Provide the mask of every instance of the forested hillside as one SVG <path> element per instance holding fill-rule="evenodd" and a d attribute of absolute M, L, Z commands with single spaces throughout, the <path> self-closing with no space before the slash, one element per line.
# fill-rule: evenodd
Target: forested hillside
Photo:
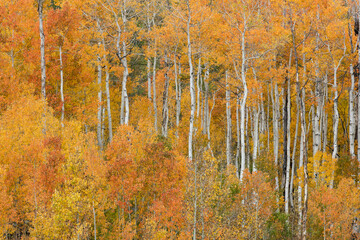
<path fill-rule="evenodd" d="M 360 0 L 70 0 L 0 0 L 0 238 L 5 239 L 311 239 L 358 239 L 360 235 L 360 192 L 359 188 L 360 130 L 360 39 L 359 29 Z"/>

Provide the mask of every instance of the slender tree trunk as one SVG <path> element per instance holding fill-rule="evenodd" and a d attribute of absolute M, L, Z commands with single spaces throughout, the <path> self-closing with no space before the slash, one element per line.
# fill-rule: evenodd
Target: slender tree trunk
<path fill-rule="evenodd" d="M 200 109 L 200 88 L 201 90 L 200 86 L 201 70 L 201 56 L 198 61 L 198 67 L 197 71 L 198 69 L 197 76 L 197 117 L 199 117 Z"/>
<path fill-rule="evenodd" d="M 40 42 L 41 62 L 41 94 L 43 99 L 46 100 L 46 87 L 45 89 L 46 83 L 46 75 L 45 48 L 45 37 L 43 25 L 43 10 L 44 0 L 38 0 L 38 12 L 39 22 Z"/>
<path fill-rule="evenodd" d="M 59 49 L 60 63 L 60 82 L 61 80 L 60 86 L 61 104 L 61 126 L 64 127 L 64 113 L 65 107 L 64 98 L 64 94 L 63 90 L 64 86 L 63 69 L 62 52 L 62 48 L 60 45 Z"/>
<path fill-rule="evenodd" d="M 150 101 L 152 97 L 151 90 L 151 60 L 149 56 L 147 59 L 147 94 L 149 100 L 150 98 Z M 146 15 L 147 33 L 150 34 L 151 32 L 151 23 L 154 21 L 150 21 L 150 20 L 149 16 L 151 15 L 150 10 L 150 2 L 147 2 L 146 7 Z M 148 45 L 147 48 L 148 52 L 150 52 L 150 48 L 151 40 L 149 37 L 147 40 Z"/>
<path fill-rule="evenodd" d="M 332 158 L 333 160 L 337 158 L 338 146 L 337 142 L 338 134 L 339 117 L 338 106 L 338 99 L 337 80 L 337 69 L 335 66 L 334 71 L 334 82 L 333 86 L 334 92 L 334 106 L 333 125 L 333 147 Z M 334 176 L 334 171 L 333 169 L 330 183 L 330 188 L 333 188 Z"/>
<path fill-rule="evenodd" d="M 194 75 L 194 71 L 192 61 L 192 51 L 190 33 L 191 16 L 191 12 L 189 0 L 187 0 L 188 13 L 187 28 L 187 37 L 188 57 L 189 66 L 190 80 L 190 84 L 191 110 L 190 117 L 189 132 L 188 151 L 188 155 L 190 160 L 193 160 L 193 143 L 192 145 L 193 139 L 194 124 L 195 106 L 195 96 Z"/>
<path fill-rule="evenodd" d="M 129 73 L 127 58 L 127 48 L 125 40 L 122 43 L 122 56 L 120 57 L 121 63 L 124 67 L 123 74 L 122 86 L 121 107 L 120 121 L 121 125 L 126 124 L 124 125 L 128 125 L 129 121 L 129 101 L 128 97 L 127 88 L 126 86 Z M 126 32 L 126 28 L 125 27 L 127 23 L 127 14 L 126 12 L 125 1 L 123 6 L 122 13 L 122 17 L 124 29 L 123 30 L 124 34 Z M 121 27 L 118 26 L 119 32 L 119 36 L 121 33 Z"/>
<path fill-rule="evenodd" d="M 260 115 L 261 123 L 260 128 L 260 132 L 264 134 L 265 133 L 267 129 L 266 128 L 266 115 L 264 105 L 263 90 L 261 92 L 260 112 L 261 113 Z"/>
<path fill-rule="evenodd" d="M 287 87 L 288 77 L 286 77 L 285 79 L 284 88 L 281 90 L 285 93 L 283 95 L 284 99 L 283 112 L 282 118 L 283 116 L 283 154 L 281 183 L 281 188 L 284 194 L 285 206 L 285 208 L 287 203 L 286 200 L 286 191 L 285 187 L 286 183 L 286 179 L 287 161 L 287 154 L 288 130 L 288 126 L 287 128 L 288 122 L 288 110 L 287 106 L 288 100 L 288 93 L 287 95 L 288 90 Z"/>
<path fill-rule="evenodd" d="M 163 99 L 162 120 L 162 133 L 164 137 L 167 137 L 168 135 L 168 126 L 169 116 L 168 101 L 169 83 L 169 78 L 168 73 L 169 69 L 169 65 L 168 60 L 166 55 L 165 57 L 165 64 L 167 69 L 165 73 L 165 82 L 163 95 Z"/>
<path fill-rule="evenodd" d="M 157 101 L 156 92 L 156 68 L 157 58 L 157 54 L 155 51 L 155 54 L 153 66 L 153 77 L 152 81 L 153 87 L 153 98 L 154 116 L 154 127 L 157 132 L 158 130 L 158 126 L 157 121 L 158 123 L 157 110 L 157 104 L 156 99 Z"/>
<path fill-rule="evenodd" d="M 102 119 L 101 124 L 102 122 L 101 136 L 103 143 L 104 146 L 105 132 L 105 128 L 106 130 L 105 123 L 105 114 L 106 108 L 104 107 L 102 107 Z"/>
<path fill-rule="evenodd" d="M 110 88 L 110 83 L 109 85 L 110 78 L 108 66 L 107 62 L 105 65 L 105 82 L 106 86 L 105 87 L 107 107 L 108 121 L 109 140 L 109 142 L 111 142 L 113 137 L 112 121 L 111 108 Z M 106 54 L 106 45 L 104 37 L 102 37 L 102 42 L 104 50 L 104 54 L 103 59 L 105 60 L 107 59 Z M 100 29 L 100 30 L 103 35 L 103 32 L 101 28 Z"/>
<path fill-rule="evenodd" d="M 98 93 L 98 103 L 97 122 L 97 133 L 98 145 L 101 150 L 102 150 L 103 146 L 102 136 L 101 132 L 102 124 L 102 117 L 101 119 L 102 113 L 102 73 L 101 58 L 98 54 L 97 60 L 98 58 L 98 78 L 97 83 L 99 88 Z M 100 41 L 98 44 L 100 49 Z"/>
<path fill-rule="evenodd" d="M 210 109 L 209 114 L 207 126 L 207 133 L 210 138 L 210 129 L 211 123 L 212 113 L 215 107 L 216 101 L 216 92 L 217 92 L 216 90 L 213 94 L 213 102 L 211 110 Z"/>
<path fill-rule="evenodd" d="M 327 137 L 328 121 L 328 115 L 325 108 L 323 108 L 323 115 L 322 113 L 323 121 L 322 119 L 323 125 L 323 152 L 326 152 L 326 149 L 328 141 Z M 328 83 L 327 72 L 325 75 L 325 79 L 324 88 L 325 92 L 323 101 L 324 103 L 328 101 L 328 86 L 327 88 Z"/>
<path fill-rule="evenodd" d="M 254 127 L 253 132 L 253 151 L 252 158 L 253 162 L 252 167 L 252 172 L 256 172 L 257 170 L 256 165 L 257 155 L 259 143 L 259 107 L 255 107 L 253 113 L 254 117 L 253 120 Z"/>
<path fill-rule="evenodd" d="M 240 101 L 241 95 L 240 97 L 239 89 L 237 89 L 237 93 L 236 110 L 236 118 L 237 136 L 237 140 L 236 157 L 235 161 L 236 171 L 237 177 L 240 178 L 239 172 L 240 154 L 240 143 L 241 139 L 240 128 L 240 122 L 239 111 Z"/>
<path fill-rule="evenodd" d="M 148 99 L 152 100 L 151 99 L 151 95 L 152 97 L 151 90 L 151 61 L 149 57 L 147 60 L 147 78 L 148 94 Z"/>
<path fill-rule="evenodd" d="M 97 232 L 96 217 L 96 213 L 94 205 L 94 200 L 92 205 L 93 211 L 93 217 L 94 231 L 94 240 L 98 239 L 97 238 Z"/>
<path fill-rule="evenodd" d="M 306 118 L 303 114 L 301 104 L 302 104 L 302 100 L 300 87 L 300 83 L 298 78 L 298 74 L 296 75 L 297 81 L 297 89 L 298 95 L 297 93 L 298 103 L 298 111 L 300 112 L 301 130 L 300 149 L 299 164 L 299 168 L 302 168 L 304 164 L 304 154 L 305 148 L 304 144 L 305 138 L 305 132 L 306 130 L 303 121 Z M 298 176 L 300 181 L 299 180 L 298 189 L 298 210 L 299 218 L 298 225 L 300 233 L 301 237 L 303 232 L 302 229 L 302 223 L 303 217 L 302 212 L 303 214 L 302 207 L 302 185 L 301 176 Z"/>
<path fill-rule="evenodd" d="M 123 74 L 122 87 L 122 94 L 121 101 L 122 99 L 121 106 L 121 124 L 123 124 L 128 125 L 129 117 L 129 103 L 127 91 L 127 80 L 129 72 L 128 71 L 128 66 L 126 57 L 123 57 L 121 62 L 124 68 Z M 124 44 L 123 50 L 123 54 L 125 49 L 126 52 L 126 44 L 124 41 L 123 46 Z"/>
<path fill-rule="evenodd" d="M 349 149 L 351 157 L 355 157 L 355 137 L 356 121 L 355 117 L 354 100 L 355 76 L 354 78 L 353 66 L 354 65 L 350 64 L 351 85 L 351 86 L 349 94 L 349 123 L 350 121 L 349 130 Z"/>
<path fill-rule="evenodd" d="M 294 203 L 293 198 L 294 200 L 293 193 L 293 186 L 295 176 L 296 162 L 295 158 L 296 156 L 296 149 L 298 134 L 299 116 L 299 107 L 297 111 L 296 123 L 295 132 L 293 149 L 292 160 L 291 180 L 290 181 L 290 188 L 289 192 L 290 196 L 290 203 L 292 208 L 294 208 Z"/>
<path fill-rule="evenodd" d="M 296 87 L 297 93 L 298 111 L 300 111 L 301 132 L 300 151 L 299 164 L 299 168 L 303 167 L 304 179 L 304 204 L 302 204 L 302 183 L 300 179 L 298 187 L 298 210 L 299 216 L 298 223 L 299 235 L 301 239 L 306 240 L 306 233 L 307 211 L 307 202 L 308 198 L 307 185 L 308 178 L 307 173 L 307 164 L 306 127 L 305 104 L 305 92 L 304 87 L 302 88 L 300 87 L 299 74 L 299 63 L 296 45 L 295 27 L 295 23 L 292 22 L 291 28 L 293 49 L 294 50 L 296 71 Z M 304 82 L 306 78 L 306 70 L 305 53 L 303 57 L 304 73 Z M 301 180 L 301 175 L 299 177 Z"/>
<path fill-rule="evenodd" d="M 275 95 L 272 97 L 273 101 L 273 129 L 274 133 L 273 144 L 274 153 L 275 171 L 275 189 L 278 193 L 279 189 L 278 164 L 279 142 L 279 98 L 278 87 L 276 83 L 275 83 L 274 87 L 274 91 L 271 93 Z"/>
<path fill-rule="evenodd" d="M 203 123 L 203 134 L 205 135 L 207 134 L 207 130 L 208 126 L 207 127 L 209 115 L 209 82 L 208 84 L 209 78 L 209 71 L 208 66 L 206 69 L 204 81 L 205 92 L 204 101 L 205 101 L 203 105 L 204 112 Z"/>
<path fill-rule="evenodd" d="M 303 161 L 304 185 L 304 203 L 302 211 L 302 239 L 305 240 L 306 238 L 307 231 L 306 227 L 307 219 L 307 213 L 308 193 L 308 178 L 307 161 L 307 157 L 306 130 L 305 109 L 305 100 L 304 102 L 305 96 L 305 91 L 303 88 L 302 92 L 302 96 L 300 105 L 301 109 L 301 126 L 302 124 L 301 131 L 301 136 L 302 142 L 300 148 L 300 152 L 301 150 L 301 146 L 303 146 Z"/>
<path fill-rule="evenodd" d="M 291 158 L 290 154 L 291 142 L 291 132 L 290 134 L 291 126 L 291 95 L 290 80 L 288 77 L 287 82 L 287 93 L 286 100 L 287 98 L 286 105 L 286 135 L 287 133 L 286 139 L 287 137 L 286 146 L 286 158 L 284 158 L 284 161 L 286 161 L 286 165 L 285 184 L 285 213 L 288 214 L 289 212 L 289 208 L 290 188 L 290 178 Z M 284 122 L 285 124 L 285 120 L 284 118 Z M 285 130 L 285 125 L 284 128 Z"/>
<path fill-rule="evenodd" d="M 241 99 L 240 108 L 240 124 L 241 144 L 241 166 L 240 177 L 240 181 L 242 181 L 244 172 L 245 170 L 246 157 L 245 140 L 245 112 L 247 96 L 248 92 L 246 80 L 246 53 L 245 44 L 246 46 L 245 39 L 245 26 L 244 29 L 242 33 L 242 39 L 241 43 L 242 53 L 241 74 L 241 79 L 243 86 L 243 98 Z"/>
<path fill-rule="evenodd" d="M 230 96 L 230 87 L 228 81 L 228 74 L 226 70 L 226 112 L 227 122 L 226 141 L 226 148 L 227 164 L 228 170 L 231 163 L 231 122 L 231 115 Z"/>
<path fill-rule="evenodd" d="M 322 105 L 321 96 L 320 76 L 320 70 L 318 57 L 319 51 L 319 43 L 320 39 L 319 37 L 319 33 L 317 33 L 316 36 L 316 58 L 315 81 L 315 90 L 316 106 L 316 110 L 314 114 L 313 131 L 313 155 L 314 159 L 313 164 L 314 171 L 315 181 L 317 184 L 318 174 L 318 170 L 319 164 L 315 158 L 316 153 L 320 150 L 321 146 L 321 128 L 320 119 Z M 319 18 L 319 12 L 318 14 L 318 20 Z"/>
<path fill-rule="evenodd" d="M 179 77 L 179 76 L 181 73 L 181 67 L 179 62 L 179 67 L 177 67 L 176 54 L 174 58 L 175 77 L 176 96 L 176 136 L 179 137 L 179 133 L 178 132 L 180 120 L 181 106 L 181 80 Z"/>

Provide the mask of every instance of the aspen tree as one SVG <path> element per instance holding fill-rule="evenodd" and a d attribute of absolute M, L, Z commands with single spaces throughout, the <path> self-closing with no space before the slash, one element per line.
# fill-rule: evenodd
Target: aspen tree
<path fill-rule="evenodd" d="M 191 99 L 190 112 L 191 110 L 189 123 L 188 146 L 188 156 L 190 160 L 193 160 L 193 136 L 194 128 L 195 106 L 195 100 L 196 102 L 195 95 L 194 74 L 194 70 L 192 62 L 192 48 L 190 28 L 191 26 L 191 15 L 192 13 L 190 4 L 190 0 L 187 0 L 186 5 L 187 3 L 187 21 L 186 25 L 187 45 L 187 51 L 189 67 L 190 81 L 190 97 Z"/>
<path fill-rule="evenodd" d="M 226 140 L 226 152 L 227 166 L 229 169 L 232 160 L 231 159 L 231 137 L 232 133 L 231 128 L 231 109 L 230 102 L 231 98 L 230 93 L 230 87 L 228 77 L 228 73 L 227 70 L 225 74 L 226 84 L 226 117 L 227 121 Z"/>
<path fill-rule="evenodd" d="M 37 0 L 38 6 L 39 29 L 40 35 L 40 40 L 41 60 L 41 94 L 43 99 L 46 100 L 46 70 L 45 51 L 45 37 L 43 23 L 43 15 L 44 1 L 46 0 Z"/>

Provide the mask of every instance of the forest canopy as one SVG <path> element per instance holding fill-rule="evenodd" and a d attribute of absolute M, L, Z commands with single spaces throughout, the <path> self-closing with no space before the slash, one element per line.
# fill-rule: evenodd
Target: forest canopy
<path fill-rule="evenodd" d="M 0 239 L 315 239 L 360 239 L 360 192 L 359 188 L 360 134 L 360 37 L 359 33 L 360 1 L 355 0 L 120 0 L 0 0 Z"/>

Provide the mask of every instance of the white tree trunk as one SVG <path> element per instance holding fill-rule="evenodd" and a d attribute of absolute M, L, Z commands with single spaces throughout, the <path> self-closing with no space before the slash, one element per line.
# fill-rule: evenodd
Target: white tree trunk
<path fill-rule="evenodd" d="M 243 98 L 241 99 L 240 108 L 240 125 L 241 145 L 241 166 L 240 177 L 240 181 L 242 181 L 244 172 L 245 170 L 246 157 L 245 140 L 245 112 L 247 96 L 248 92 L 246 80 L 246 65 L 245 38 L 245 29 L 242 34 L 242 39 L 241 43 L 242 53 L 241 74 L 241 79 L 243 86 Z"/>
<path fill-rule="evenodd" d="M 307 239 L 306 238 L 307 230 L 306 226 L 307 218 L 308 193 L 308 176 L 307 163 L 308 165 L 307 158 L 307 149 L 306 128 L 306 118 L 305 97 L 305 91 L 304 86 L 301 90 L 300 108 L 301 126 L 301 137 L 302 141 L 301 144 L 303 147 L 302 156 L 303 154 L 303 159 L 304 193 L 304 199 L 302 211 L 301 234 L 303 240 Z M 305 83 L 306 75 L 306 56 L 304 52 L 303 57 L 303 68 L 304 72 L 303 77 Z M 300 84 L 297 80 L 298 85 L 297 86 L 300 90 Z"/>
<path fill-rule="evenodd" d="M 64 98 L 64 91 L 63 93 L 64 86 L 63 69 L 62 52 L 62 48 L 60 45 L 59 49 L 60 63 L 60 82 L 61 80 L 60 86 L 61 104 L 61 126 L 64 127 L 64 122 L 63 124 L 64 118 L 65 105 Z"/>
<path fill-rule="evenodd" d="M 236 171 L 237 177 L 240 178 L 239 172 L 240 154 L 240 149 L 241 145 L 240 143 L 241 139 L 240 128 L 240 119 L 239 114 L 240 100 L 240 96 L 241 98 L 238 88 L 237 90 L 237 94 L 236 111 L 236 120 L 237 132 L 237 140 L 236 157 L 235 161 Z"/>
<path fill-rule="evenodd" d="M 97 57 L 98 61 L 98 78 L 97 82 L 99 90 L 98 91 L 98 103 L 97 122 L 97 133 L 98 145 L 100 148 L 101 149 L 103 148 L 103 144 L 101 131 L 102 127 L 102 117 L 101 119 L 102 113 L 102 85 L 101 87 L 102 81 L 102 74 L 101 57 L 99 56 Z M 100 41 L 98 44 L 100 49 Z"/>
<path fill-rule="evenodd" d="M 295 178 L 296 160 L 295 161 L 296 154 L 296 149 L 298 134 L 299 116 L 299 109 L 298 107 L 297 114 L 296 123 L 295 132 L 293 149 L 292 158 L 292 164 L 291 175 L 289 195 L 290 195 L 290 203 L 292 208 L 294 208 L 294 203 L 293 190 L 294 176 Z"/>
<path fill-rule="evenodd" d="M 96 217 L 96 211 L 94 205 L 94 200 L 92 206 L 93 213 L 93 217 L 94 233 L 94 240 L 97 240 L 97 232 Z"/>
<path fill-rule="evenodd" d="M 208 84 L 209 78 L 209 70 L 207 66 L 205 73 L 204 84 L 205 90 L 205 94 L 204 99 L 205 101 L 203 105 L 204 112 L 203 121 L 203 134 L 206 135 L 207 135 L 208 124 L 209 112 L 209 82 Z"/>
<path fill-rule="evenodd" d="M 127 49 L 126 42 L 122 40 L 122 54 L 121 58 L 120 55 L 121 63 L 124 67 L 122 84 L 121 109 L 121 114 L 120 118 L 121 122 L 119 123 L 123 124 L 128 125 L 129 121 L 129 102 L 127 90 L 126 84 L 127 86 L 127 80 L 129 73 L 127 58 Z M 126 32 L 127 16 L 126 7 L 124 1 L 123 6 L 123 7 L 121 11 L 123 23 L 123 30 L 124 34 Z M 119 37 L 118 41 L 120 41 L 121 29 L 121 28 L 118 24 Z"/>
<path fill-rule="evenodd" d="M 307 212 L 308 192 L 308 182 L 307 175 L 308 177 L 307 162 L 307 158 L 306 129 L 305 108 L 305 91 L 306 90 L 302 89 L 301 108 L 301 126 L 302 124 L 301 131 L 301 135 L 302 143 L 301 141 L 300 152 L 301 150 L 301 146 L 303 147 L 302 156 L 303 154 L 303 159 L 304 187 L 304 201 L 302 211 L 302 239 L 306 239 L 306 234 L 307 230 L 306 226 L 307 218 Z"/>
<path fill-rule="evenodd" d="M 112 123 L 111 106 L 110 89 L 109 83 L 110 79 L 109 73 L 108 66 L 105 67 L 106 75 L 106 90 L 107 106 L 108 122 L 109 140 L 109 142 L 112 142 L 113 134 Z"/>
<path fill-rule="evenodd" d="M 351 63 L 350 65 L 351 85 L 351 87 L 349 93 L 349 123 L 350 121 L 349 128 L 349 149 L 351 157 L 355 157 L 355 135 L 356 123 L 354 105 L 354 94 L 355 80 L 354 76 L 353 67 Z"/>
<path fill-rule="evenodd" d="M 46 83 L 46 71 L 45 52 L 45 37 L 43 25 L 43 8 L 44 0 L 38 0 L 38 11 L 39 23 L 40 41 L 41 61 L 41 94 L 43 99 L 46 100 L 46 87 L 45 89 Z"/>
<path fill-rule="evenodd" d="M 286 106 L 286 115 L 287 113 L 286 120 L 286 131 L 287 137 L 286 135 L 287 140 L 286 145 L 286 159 L 284 159 L 284 161 L 286 160 L 286 164 L 285 185 L 285 213 L 288 214 L 289 212 L 289 207 L 290 187 L 290 178 L 291 158 L 290 154 L 291 142 L 291 136 L 290 132 L 291 128 L 291 96 L 290 79 L 287 79 L 287 94 L 286 99 L 287 97 Z"/>
<path fill-rule="evenodd" d="M 274 91 L 271 93 L 275 96 L 272 96 L 273 102 L 273 128 L 274 136 L 273 140 L 274 158 L 275 168 L 276 172 L 275 177 L 275 190 L 278 191 L 279 189 L 278 167 L 278 163 L 279 143 L 279 96 L 277 84 L 275 83 L 274 87 Z"/>
<path fill-rule="evenodd" d="M 321 135 L 320 124 L 321 104 L 321 96 L 320 77 L 319 62 L 318 58 L 319 44 L 320 39 L 319 38 L 319 33 L 316 33 L 316 50 L 317 56 L 316 60 L 315 79 L 315 87 L 316 107 L 316 111 L 314 114 L 314 119 L 313 130 L 314 134 L 313 145 L 313 155 L 315 156 L 316 153 L 320 150 L 321 144 Z M 317 170 L 316 161 L 314 161 L 314 172 L 315 176 L 317 174 Z M 319 13 L 318 11 L 317 17 L 319 20 Z"/>
<path fill-rule="evenodd" d="M 147 96 L 148 94 L 148 99 L 152 100 L 151 99 L 151 95 L 152 97 L 151 90 L 151 61 L 149 57 L 147 60 L 147 82 L 148 92 Z"/>
<path fill-rule="evenodd" d="M 333 124 L 333 147 L 332 158 L 335 159 L 337 158 L 338 148 L 337 140 L 338 136 L 339 115 L 338 108 L 338 99 L 337 80 L 337 69 L 335 66 L 334 71 L 334 82 L 333 86 L 334 92 L 334 105 Z M 330 188 L 333 188 L 334 178 L 334 171 L 333 169 L 330 183 Z"/>
<path fill-rule="evenodd" d="M 105 68 L 105 82 L 106 86 L 105 87 L 107 107 L 108 121 L 109 140 L 109 142 L 111 142 L 113 137 L 112 120 L 111 111 L 111 106 L 110 89 L 110 85 L 109 83 L 110 79 L 109 70 L 107 62 L 106 61 Z M 102 41 L 104 52 L 103 60 L 104 58 L 105 62 L 107 58 L 106 55 L 106 45 L 105 40 L 103 35 L 102 40 Z M 103 32 L 99 23 L 99 26 L 101 34 L 103 34 Z"/>
<path fill-rule="evenodd" d="M 156 131 L 158 130 L 158 126 L 157 121 L 158 123 L 157 110 L 157 104 L 156 99 L 157 101 L 156 92 L 156 68 L 157 58 L 157 54 L 155 51 L 155 54 L 153 66 L 153 77 L 152 81 L 153 87 L 153 98 L 154 116 L 154 127 Z"/>
<path fill-rule="evenodd" d="M 175 89 L 175 93 L 176 111 L 176 135 L 177 139 L 179 137 L 178 133 L 179 121 L 180 121 L 178 112 L 179 100 L 179 85 L 178 74 L 178 70 L 176 58 L 176 53 L 174 56 L 174 71 Z"/>
<path fill-rule="evenodd" d="M 122 87 L 121 106 L 121 122 L 120 122 L 123 126 L 123 124 L 128 125 L 129 119 L 129 103 L 127 91 L 127 86 L 126 88 L 128 75 L 129 74 L 127 61 L 126 57 L 123 57 L 121 61 L 122 64 L 124 68 L 123 74 Z M 126 44 L 124 41 L 123 46 L 123 54 L 126 54 Z"/>
<path fill-rule="evenodd" d="M 260 113 L 259 107 L 255 107 L 253 113 L 254 114 L 253 121 L 254 126 L 253 131 L 253 151 L 252 158 L 253 162 L 252 167 L 252 172 L 256 172 L 257 171 L 256 166 L 257 155 L 259 143 L 259 111 Z"/>
<path fill-rule="evenodd" d="M 328 115 L 326 112 L 325 108 L 322 108 L 323 113 L 322 115 L 323 121 L 322 119 L 323 127 L 323 144 L 322 151 L 325 152 L 326 152 L 326 149 L 328 141 L 327 137 L 328 121 Z M 325 75 L 324 92 L 325 90 L 323 101 L 324 103 L 328 101 L 328 86 L 327 88 L 328 83 L 327 72 Z"/>
<path fill-rule="evenodd" d="M 101 138 L 103 142 L 103 146 L 104 145 L 105 133 L 105 128 L 106 130 L 105 123 L 105 114 L 106 108 L 104 107 L 102 107 L 102 116 L 101 114 L 102 119 L 101 124 L 102 124 L 101 133 Z"/>
<path fill-rule="evenodd" d="M 265 133 L 267 129 L 266 128 L 266 115 L 264 107 L 264 102 L 265 101 L 261 100 L 260 107 L 260 114 L 261 120 L 260 131 L 261 133 Z M 261 99 L 263 99 L 263 91 L 261 91 Z"/>
<path fill-rule="evenodd" d="M 317 32 L 316 37 L 316 55 L 317 53 L 316 63 L 315 76 L 316 74 L 315 81 L 315 90 L 316 106 L 316 110 L 313 114 L 313 158 L 317 152 L 320 151 L 321 145 L 321 123 L 320 125 L 321 117 L 321 111 L 322 105 L 320 79 L 320 75 L 318 55 L 319 47 L 319 35 Z M 315 158 L 314 159 L 313 164 L 315 181 L 317 184 L 318 174 L 318 163 Z M 319 14 L 318 17 L 319 19 Z"/>
<path fill-rule="evenodd" d="M 168 73 L 169 69 L 169 65 L 168 60 L 166 55 L 165 58 L 165 64 L 167 69 L 165 73 L 165 82 L 163 96 L 163 100 L 162 119 L 162 135 L 165 137 L 169 136 L 168 135 L 168 129 L 169 115 L 168 102 L 169 84 L 170 80 L 169 79 Z"/>
<path fill-rule="evenodd" d="M 199 117 L 200 111 L 200 86 L 201 70 L 201 56 L 198 61 L 197 82 L 197 117 Z"/>
<path fill-rule="evenodd" d="M 191 14 L 191 12 L 190 5 L 189 0 L 187 2 L 188 12 L 187 29 L 186 34 L 187 32 L 187 44 L 189 68 L 190 80 L 190 87 L 191 107 L 190 105 L 191 110 L 189 123 L 188 150 L 188 156 L 190 160 L 193 160 L 193 143 L 192 145 L 193 140 L 194 124 L 195 106 L 196 96 L 195 96 L 194 75 L 194 71 L 192 61 L 192 50 L 190 34 Z"/>
<path fill-rule="evenodd" d="M 228 73 L 226 70 L 226 116 L 227 122 L 226 141 L 226 151 L 227 165 L 228 169 L 231 163 L 231 114 L 230 95 L 230 87 L 228 81 Z"/>

